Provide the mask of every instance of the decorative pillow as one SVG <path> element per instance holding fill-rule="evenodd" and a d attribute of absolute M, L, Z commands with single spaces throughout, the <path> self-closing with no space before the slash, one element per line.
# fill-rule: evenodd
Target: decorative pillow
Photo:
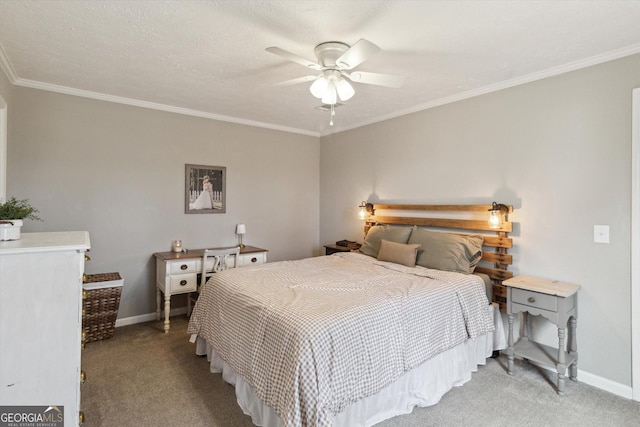
<path fill-rule="evenodd" d="M 414 227 L 408 242 L 410 244 L 421 244 L 422 247 L 418 254 L 416 264 L 424 267 L 448 271 L 464 273 L 472 273 L 482 256 L 482 248 L 483 240 L 482 236 L 476 235 L 465 235 L 450 233 L 432 231 Z"/>
<path fill-rule="evenodd" d="M 415 267 L 418 248 L 422 245 L 416 244 L 406 244 L 393 242 L 382 239 L 378 256 L 378 260 L 391 262 L 411 267 Z"/>
<path fill-rule="evenodd" d="M 377 258 L 379 252 L 382 239 L 393 242 L 400 243 L 407 243 L 413 227 L 385 225 L 373 225 L 370 229 L 366 236 L 363 244 L 359 251 L 362 253 Z"/>

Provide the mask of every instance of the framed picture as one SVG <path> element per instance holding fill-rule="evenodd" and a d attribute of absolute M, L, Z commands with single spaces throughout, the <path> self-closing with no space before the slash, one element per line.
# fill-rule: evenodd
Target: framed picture
<path fill-rule="evenodd" d="M 185 164 L 185 214 L 226 213 L 226 167 L 197 165 Z"/>

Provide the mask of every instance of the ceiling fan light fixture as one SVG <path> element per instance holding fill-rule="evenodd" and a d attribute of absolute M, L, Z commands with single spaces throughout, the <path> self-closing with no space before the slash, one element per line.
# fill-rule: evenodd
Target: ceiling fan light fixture
<path fill-rule="evenodd" d="M 328 89 L 329 84 L 329 80 L 323 76 L 314 81 L 310 88 L 311 93 L 314 97 L 322 99 L 325 95 Z"/>
<path fill-rule="evenodd" d="M 333 105 L 337 103 L 337 92 L 336 87 L 334 82 L 329 82 L 329 83 L 322 98 L 322 101 L 324 104 Z"/>
<path fill-rule="evenodd" d="M 346 80 L 341 78 L 336 84 L 337 93 L 341 101 L 346 101 L 350 99 L 355 93 L 355 91 L 351 84 Z"/>

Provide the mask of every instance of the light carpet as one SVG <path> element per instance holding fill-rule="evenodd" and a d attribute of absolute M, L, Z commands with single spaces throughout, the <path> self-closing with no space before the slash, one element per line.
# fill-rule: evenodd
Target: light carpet
<path fill-rule="evenodd" d="M 164 335 L 162 322 L 151 322 L 117 328 L 113 338 L 87 344 L 82 356 L 83 369 L 87 374 L 87 380 L 81 389 L 81 406 L 86 418 L 84 427 L 173 426 L 204 426 L 221 427 L 252 426 L 250 417 L 244 415 L 236 402 L 233 387 L 223 382 L 221 375 L 210 373 L 206 358 L 195 356 L 195 345 L 188 342 L 186 317 L 180 316 L 171 319 L 171 331 Z M 496 359 L 489 359 L 486 366 L 481 366 L 470 381 L 461 387 L 455 387 L 443 397 L 437 405 L 425 408 L 415 408 L 412 413 L 393 418 L 376 425 L 382 427 L 443 426 L 640 426 L 640 402 L 631 401 L 579 382 L 567 381 L 566 396 L 558 396 L 555 391 L 555 374 L 517 360 L 513 377 L 506 374 L 506 359 L 502 356 Z"/>

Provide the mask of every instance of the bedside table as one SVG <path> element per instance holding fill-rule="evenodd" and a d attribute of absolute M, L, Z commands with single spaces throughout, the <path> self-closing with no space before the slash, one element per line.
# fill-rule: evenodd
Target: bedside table
<path fill-rule="evenodd" d="M 162 294 L 164 295 L 164 333 L 168 332 L 170 328 L 170 300 L 172 295 L 196 292 L 198 284 L 198 275 L 201 271 L 201 263 L 205 249 L 197 249 L 186 252 L 159 252 L 154 254 L 156 261 L 156 319 L 160 320 L 163 305 Z M 262 264 L 267 262 L 267 250 L 251 246 L 242 247 L 237 260 L 233 257 L 233 267 L 242 267 L 255 264 Z M 223 249 L 221 248 L 209 248 L 213 249 Z"/>
<path fill-rule="evenodd" d="M 570 380 L 577 381 L 577 362 L 578 358 L 576 338 L 577 310 L 577 295 L 580 285 L 527 276 L 518 276 L 501 282 L 507 287 L 508 344 L 506 352 L 508 356 L 508 374 L 513 375 L 514 356 L 518 356 L 526 360 L 530 360 L 544 367 L 555 368 L 558 376 L 557 383 L 557 392 L 560 396 L 565 394 L 566 371 L 569 367 Z M 541 315 L 557 326 L 558 332 L 558 349 L 535 342 L 531 337 L 529 325 L 529 315 Z M 513 326 L 514 316 L 523 313 L 522 329 L 523 333 L 515 346 L 513 340 Z M 568 351 L 565 351 L 565 336 L 567 325 L 569 325 L 568 342 Z"/>
<path fill-rule="evenodd" d="M 352 247 L 333 245 L 324 245 L 325 251 L 325 255 L 329 255 L 333 254 L 337 252 L 349 252 L 353 250 L 356 250 L 360 248 L 360 244 L 356 247 Z"/>

